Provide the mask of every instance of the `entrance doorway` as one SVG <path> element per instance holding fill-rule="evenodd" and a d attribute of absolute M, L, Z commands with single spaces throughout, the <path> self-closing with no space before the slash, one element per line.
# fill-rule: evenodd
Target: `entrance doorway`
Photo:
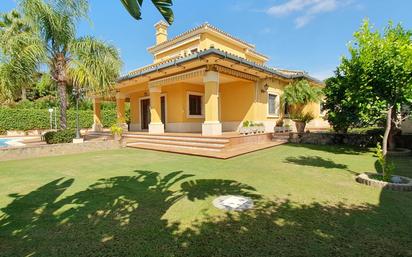
<path fill-rule="evenodd" d="M 145 98 L 147 99 L 141 99 L 140 103 L 141 105 L 141 129 L 144 130 L 148 130 L 149 124 L 151 119 L 150 108 L 150 98 Z M 161 96 L 161 120 L 164 125 L 166 130 L 166 100 L 165 96 Z"/>

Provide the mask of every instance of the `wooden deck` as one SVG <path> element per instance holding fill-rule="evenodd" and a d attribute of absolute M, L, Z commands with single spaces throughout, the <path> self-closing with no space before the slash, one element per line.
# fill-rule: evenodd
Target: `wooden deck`
<path fill-rule="evenodd" d="M 149 134 L 146 132 L 128 132 L 123 134 L 127 147 L 167 152 L 216 158 L 221 159 L 226 159 L 256 151 L 268 148 L 287 143 L 288 134 L 276 134 L 275 136 L 271 133 L 248 135 L 241 135 L 235 132 L 227 132 L 217 136 L 203 136 L 199 133 L 177 133 Z M 99 133 L 103 136 L 110 136 L 106 133 Z"/>

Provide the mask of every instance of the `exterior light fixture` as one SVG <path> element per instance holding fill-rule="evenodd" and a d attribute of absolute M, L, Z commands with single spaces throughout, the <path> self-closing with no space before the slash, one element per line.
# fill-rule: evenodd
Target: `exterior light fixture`
<path fill-rule="evenodd" d="M 264 88 L 260 91 L 263 93 L 266 93 L 268 91 L 269 87 L 269 86 L 270 85 L 266 84 L 262 87 Z"/>

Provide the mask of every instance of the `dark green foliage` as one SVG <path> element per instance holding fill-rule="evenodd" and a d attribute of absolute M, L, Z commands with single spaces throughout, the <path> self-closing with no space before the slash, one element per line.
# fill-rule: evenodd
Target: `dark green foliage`
<path fill-rule="evenodd" d="M 76 134 L 75 130 L 71 129 L 65 129 L 67 130 L 52 131 L 45 133 L 44 137 L 47 144 L 54 144 L 67 143 L 71 143 L 74 138 L 75 138 Z"/>
<path fill-rule="evenodd" d="M 0 108 L 0 130 L 24 130 L 24 131 L 36 129 L 46 129 L 50 128 L 50 124 L 49 113 L 47 109 L 22 109 Z M 85 128 L 90 128 L 93 123 L 93 111 L 90 110 L 86 111 L 80 110 L 79 115 L 80 127 Z M 102 116 L 102 122 L 104 127 L 109 127 L 116 122 L 116 110 L 102 110 L 101 114 Z M 68 128 L 75 128 L 76 113 L 75 110 L 68 110 L 67 114 L 68 116 Z M 58 114 L 57 120 L 59 120 L 59 116 Z"/>
<path fill-rule="evenodd" d="M 153 5 L 155 6 L 166 21 L 170 24 L 172 24 L 174 20 L 174 16 L 172 8 L 173 5 L 172 0 L 152 0 Z M 141 10 L 143 2 L 143 0 L 121 0 L 122 3 L 131 16 L 137 20 L 140 20 L 142 15 L 141 14 Z"/>

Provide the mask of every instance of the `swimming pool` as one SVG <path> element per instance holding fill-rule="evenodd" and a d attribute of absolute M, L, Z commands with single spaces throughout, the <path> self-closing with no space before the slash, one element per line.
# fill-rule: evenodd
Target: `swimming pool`
<path fill-rule="evenodd" d="M 10 145 L 6 144 L 12 140 L 6 139 L 4 139 L 0 138 L 0 149 L 2 147 L 6 147 Z"/>

